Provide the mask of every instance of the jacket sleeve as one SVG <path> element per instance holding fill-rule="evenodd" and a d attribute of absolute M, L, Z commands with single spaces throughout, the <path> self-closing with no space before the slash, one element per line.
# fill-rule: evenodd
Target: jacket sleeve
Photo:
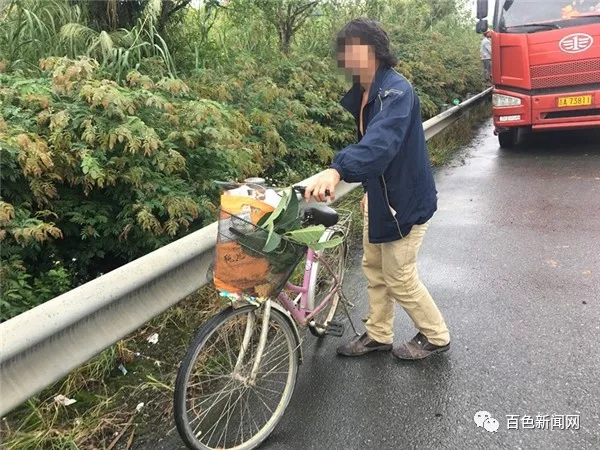
<path fill-rule="evenodd" d="M 367 179 L 380 176 L 400 150 L 409 132 L 413 93 L 411 87 L 401 94 L 394 92 L 383 98 L 381 104 L 377 100 L 375 106 L 381 109 L 369 123 L 366 133 L 359 143 L 347 147 L 335 155 L 331 167 L 339 172 L 342 179 L 347 182 L 365 182 Z"/>

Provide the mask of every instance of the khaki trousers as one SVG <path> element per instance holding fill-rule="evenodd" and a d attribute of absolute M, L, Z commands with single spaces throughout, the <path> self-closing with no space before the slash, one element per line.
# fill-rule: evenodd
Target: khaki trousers
<path fill-rule="evenodd" d="M 393 328 L 396 300 L 410 317 L 419 331 L 434 345 L 446 345 L 449 341 L 449 332 L 441 314 L 430 294 L 419 278 L 416 258 L 429 224 L 415 225 L 409 235 L 398 241 L 379 244 L 370 244 L 368 236 L 368 205 L 365 201 L 363 238 L 364 252 L 362 264 L 364 273 L 368 282 L 369 314 L 366 326 L 369 337 L 381 343 L 391 344 L 393 340 Z"/>

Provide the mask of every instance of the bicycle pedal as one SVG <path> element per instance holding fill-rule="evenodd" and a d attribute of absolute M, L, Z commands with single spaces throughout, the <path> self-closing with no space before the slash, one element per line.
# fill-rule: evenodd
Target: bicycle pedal
<path fill-rule="evenodd" d="M 339 337 L 343 336 L 345 330 L 343 329 L 345 328 L 343 323 L 339 322 L 331 321 L 327 326 L 325 334 Z"/>

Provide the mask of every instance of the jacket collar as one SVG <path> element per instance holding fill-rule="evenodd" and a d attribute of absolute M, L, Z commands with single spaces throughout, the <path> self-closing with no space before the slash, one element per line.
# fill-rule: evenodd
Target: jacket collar
<path fill-rule="evenodd" d="M 358 119 L 363 94 L 364 90 L 360 84 L 361 83 L 355 83 L 342 99 L 340 103 L 344 108 L 354 115 L 354 117 Z M 381 91 L 384 79 L 387 74 L 391 69 L 386 67 L 382 67 L 377 70 L 374 80 L 371 86 L 368 99 L 367 104 L 371 103 Z"/>

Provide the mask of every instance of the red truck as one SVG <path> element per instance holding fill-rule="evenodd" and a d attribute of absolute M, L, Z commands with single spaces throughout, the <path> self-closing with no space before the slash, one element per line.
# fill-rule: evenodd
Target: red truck
<path fill-rule="evenodd" d="M 552 130 L 573 130 L 600 127 L 600 0 L 496 0 L 493 13 L 492 50 L 493 112 L 495 131 L 502 147 L 512 147 L 517 144 L 521 130 L 528 129 L 537 132 Z M 488 31 L 488 0 L 477 0 L 477 32 L 482 33 Z"/>

